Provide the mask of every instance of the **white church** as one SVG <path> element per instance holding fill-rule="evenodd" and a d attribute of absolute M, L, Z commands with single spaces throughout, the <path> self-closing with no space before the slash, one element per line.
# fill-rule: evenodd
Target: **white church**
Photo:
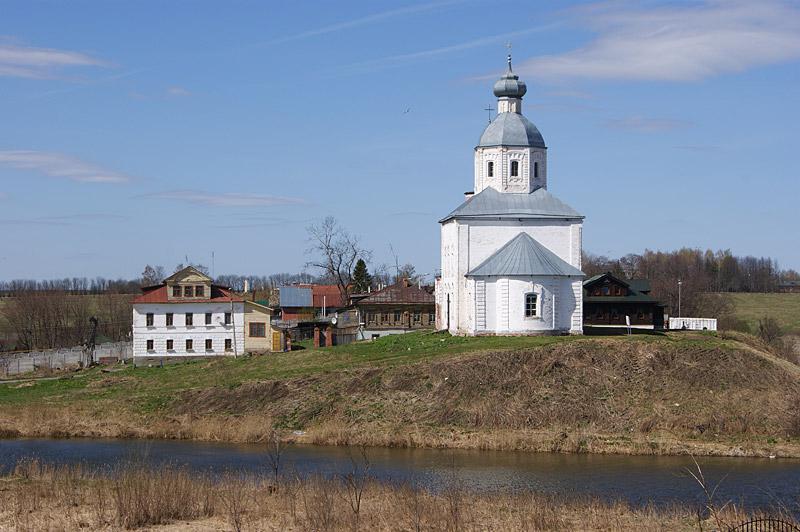
<path fill-rule="evenodd" d="M 582 334 L 583 273 L 581 268 L 582 230 L 583 216 L 547 191 L 547 149 L 541 133 L 522 113 L 522 99 L 528 88 L 513 72 L 509 54 L 507 71 L 494 85 L 498 113 L 485 129 L 474 152 L 474 192 L 466 193 L 465 201 L 441 220 L 441 274 L 436 281 L 436 328 L 460 335 Z"/>

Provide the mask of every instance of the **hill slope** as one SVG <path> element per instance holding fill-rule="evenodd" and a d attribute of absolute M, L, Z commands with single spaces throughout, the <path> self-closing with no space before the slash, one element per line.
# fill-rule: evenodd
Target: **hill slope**
<path fill-rule="evenodd" d="M 0 428 L 9 434 L 166 437 L 253 441 L 265 438 L 274 426 L 294 440 L 307 442 L 597 452 L 731 454 L 800 456 L 800 368 L 736 340 L 703 334 L 673 334 L 665 337 L 569 338 L 487 338 L 469 339 L 422 333 L 381 340 L 373 343 L 234 360 L 220 360 L 107 374 L 96 371 L 69 380 L 0 386 Z"/>

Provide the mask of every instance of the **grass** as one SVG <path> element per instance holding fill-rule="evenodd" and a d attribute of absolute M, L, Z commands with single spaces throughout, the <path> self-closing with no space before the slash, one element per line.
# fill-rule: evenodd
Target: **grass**
<path fill-rule="evenodd" d="M 322 444 L 453 447 L 540 451 L 666 454 L 683 453 L 800 456 L 800 369 L 734 337 L 709 333 L 674 333 L 659 336 L 605 337 L 453 337 L 445 333 L 420 332 L 343 346 L 248 357 L 202 360 L 150 368 L 127 368 L 110 372 L 96 368 L 66 375 L 58 380 L 0 384 L 0 435 L 171 438 L 237 441 L 262 441 L 276 428 L 289 440 Z"/>
<path fill-rule="evenodd" d="M 135 465 L 125 465 L 110 474 L 93 473 L 79 466 L 53 466 L 25 460 L 0 477 L 0 528 L 19 530 L 113 530 L 157 527 L 161 530 L 315 530 L 321 532 L 339 530 L 420 530 L 443 531 L 472 530 L 669 530 L 682 531 L 724 529 L 764 514 L 750 513 L 738 506 L 711 499 L 705 512 L 691 506 L 634 507 L 622 502 L 527 492 L 488 494 L 469 493 L 456 481 L 436 494 L 412 484 L 381 484 L 368 475 L 369 456 L 365 453 L 350 473 L 339 478 L 301 477 L 289 474 L 250 476 L 223 474 L 215 478 L 174 467 L 151 470 Z M 794 522 L 790 516 L 779 513 L 773 516 Z"/>
<path fill-rule="evenodd" d="M 732 293 L 728 295 L 734 306 L 733 312 L 736 317 L 744 321 L 752 332 L 757 331 L 759 319 L 769 316 L 777 320 L 784 333 L 793 334 L 800 334 L 800 293 Z"/>

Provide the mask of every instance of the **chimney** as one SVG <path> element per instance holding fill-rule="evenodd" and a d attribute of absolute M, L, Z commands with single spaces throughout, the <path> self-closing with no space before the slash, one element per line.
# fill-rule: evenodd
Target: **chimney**
<path fill-rule="evenodd" d="M 243 288 L 244 293 L 248 293 L 249 289 L 249 281 L 250 280 L 246 279 L 244 281 L 244 290 Z"/>
<path fill-rule="evenodd" d="M 471 199 L 473 196 L 474 195 L 474 191 L 466 191 L 468 192 L 464 192 L 464 197 L 465 201 Z"/>
<path fill-rule="evenodd" d="M 411 285 L 410 280 L 407 278 L 403 278 L 402 281 L 403 286 L 406 287 L 410 287 Z"/>

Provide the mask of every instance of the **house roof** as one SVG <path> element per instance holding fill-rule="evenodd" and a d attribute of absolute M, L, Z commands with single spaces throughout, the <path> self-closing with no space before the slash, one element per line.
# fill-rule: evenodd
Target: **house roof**
<path fill-rule="evenodd" d="M 280 307 L 312 307 L 313 303 L 312 292 L 311 288 L 306 287 L 288 286 L 283 286 L 279 288 L 279 303 Z"/>
<path fill-rule="evenodd" d="M 646 279 L 636 279 L 626 280 L 618 277 L 609 272 L 596 275 L 584 281 L 583 286 L 585 291 L 590 286 L 603 279 L 609 279 L 628 288 L 630 294 L 623 296 L 596 296 L 584 295 L 584 302 L 609 303 L 632 302 L 650 302 L 655 303 L 661 306 L 665 306 L 649 295 L 650 287 L 650 281 Z"/>
<path fill-rule="evenodd" d="M 530 193 L 508 193 L 500 192 L 491 187 L 487 187 L 479 193 L 472 196 L 439 222 L 443 223 L 454 218 L 465 218 L 474 219 L 503 217 L 512 218 L 584 218 L 581 214 L 551 194 L 545 188 L 539 188 Z"/>
<path fill-rule="evenodd" d="M 168 287 L 165 283 L 158 286 L 143 288 L 143 294 L 136 296 L 133 300 L 133 304 L 142 303 L 197 303 L 220 302 L 230 302 L 228 301 L 241 302 L 245 300 L 241 297 L 232 293 L 228 288 L 216 285 L 211 286 L 210 297 L 202 299 L 197 298 L 185 299 L 168 299 Z"/>
<path fill-rule="evenodd" d="M 330 307 L 339 307 L 343 306 L 341 294 L 337 285 L 319 285 L 315 284 L 311 286 L 312 291 L 313 305 L 315 307 L 321 307 L 325 306 Z"/>
<path fill-rule="evenodd" d="M 164 282 L 171 282 L 179 280 L 185 276 L 189 274 L 193 274 L 204 278 L 208 281 L 213 281 L 210 277 L 192 266 L 187 266 L 182 269 L 177 271 L 170 276 L 165 279 L 164 278 Z"/>
<path fill-rule="evenodd" d="M 520 233 L 513 238 L 480 264 L 468 272 L 466 276 L 528 276 L 532 275 L 555 276 L 584 276 L 583 272 L 568 263 L 526 233 Z"/>
<path fill-rule="evenodd" d="M 434 304 L 435 299 L 433 294 L 410 283 L 406 280 L 404 280 L 380 290 L 371 293 L 353 304 L 357 305 L 380 304 Z"/>

